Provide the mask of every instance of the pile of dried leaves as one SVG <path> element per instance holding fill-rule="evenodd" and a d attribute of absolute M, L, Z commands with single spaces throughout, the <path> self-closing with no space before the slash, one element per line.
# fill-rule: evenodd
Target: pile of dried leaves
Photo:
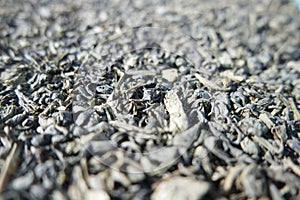
<path fill-rule="evenodd" d="M 0 199 L 211 199 L 300 199 L 300 60 L 299 14 L 293 2 L 284 0 L 242 1 L 227 0 L 209 1 L 177 0 L 172 2 L 160 0 L 150 1 L 102 1 L 98 0 L 80 1 L 42 1 L 28 0 L 24 1 L 0 1 Z"/>

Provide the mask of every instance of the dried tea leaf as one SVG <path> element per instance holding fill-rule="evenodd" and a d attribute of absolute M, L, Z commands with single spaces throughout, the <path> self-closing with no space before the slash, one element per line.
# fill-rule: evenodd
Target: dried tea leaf
<path fill-rule="evenodd" d="M 252 140 L 247 137 L 246 137 L 242 140 L 241 145 L 241 146 L 244 151 L 245 152 L 251 155 L 255 155 L 257 156 L 260 151 L 258 147 Z"/>
<path fill-rule="evenodd" d="M 230 87 L 223 87 L 219 86 L 215 83 L 203 77 L 199 74 L 196 73 L 194 74 L 195 76 L 199 81 L 201 83 L 205 86 L 214 90 L 221 91 L 229 91 L 231 90 Z"/>
<path fill-rule="evenodd" d="M 103 190 L 87 190 L 85 194 L 84 199 L 89 200 L 101 199 L 102 200 L 109 200 L 111 199 L 107 193 Z"/>
<path fill-rule="evenodd" d="M 152 200 L 162 200 L 160 199 L 169 200 L 180 200 L 184 199 L 195 200 L 202 199 L 204 195 L 208 192 L 209 188 L 209 184 L 206 182 L 193 179 L 195 178 L 187 177 L 173 177 L 168 180 L 165 180 L 160 183 L 155 190 L 151 197 Z"/>
<path fill-rule="evenodd" d="M 0 179 L 0 191 L 2 191 L 10 175 L 12 175 L 17 169 L 19 162 L 21 151 L 22 153 L 23 144 L 19 143 L 14 143 L 8 156 L 5 161 L 4 165 L 1 170 Z"/>
<path fill-rule="evenodd" d="M 169 131 L 175 132 L 182 131 L 186 130 L 187 129 L 189 125 L 188 118 L 185 112 L 181 101 L 177 94 L 177 91 L 175 90 L 170 90 L 172 91 L 168 91 L 165 97 L 164 101 L 166 108 L 169 113 L 170 117 Z"/>
<path fill-rule="evenodd" d="M 287 164 L 285 165 L 292 169 L 293 172 L 300 177 L 300 167 L 293 162 L 290 157 L 285 160 L 284 159 L 284 163 Z"/>
<path fill-rule="evenodd" d="M 294 137 L 291 137 L 293 138 L 286 141 L 288 142 L 286 142 L 289 147 L 296 153 L 299 155 L 300 155 L 300 143 L 299 139 L 298 139 Z"/>
<path fill-rule="evenodd" d="M 234 81 L 240 82 L 244 81 L 246 77 L 245 76 L 237 75 L 234 74 L 233 71 L 229 70 L 227 70 L 220 73 L 221 78 L 222 77 L 224 77 Z"/>
<path fill-rule="evenodd" d="M 261 147 L 264 149 L 265 149 L 273 154 L 281 154 L 283 151 L 283 147 L 281 148 L 277 148 L 277 147 L 272 145 L 269 141 L 262 137 L 256 136 L 256 135 L 252 137 L 254 142 L 255 142 Z"/>
<path fill-rule="evenodd" d="M 259 116 L 259 119 L 262 120 L 269 129 L 273 126 L 274 126 L 274 124 L 270 118 L 269 118 L 268 114 L 264 112 L 265 113 L 261 113 Z"/>
<path fill-rule="evenodd" d="M 227 176 L 226 177 L 224 181 L 223 187 L 225 191 L 228 191 L 233 188 L 232 187 L 236 178 L 237 178 L 245 167 L 245 165 L 244 164 L 240 164 L 230 168 L 230 169 Z"/>
<path fill-rule="evenodd" d="M 197 124 L 183 132 L 179 134 L 176 134 L 174 138 L 173 139 L 173 144 L 176 146 L 180 146 L 188 148 L 192 143 L 194 141 L 198 138 L 200 130 L 203 124 L 199 123 Z"/>
<path fill-rule="evenodd" d="M 162 77 L 169 81 L 170 82 L 174 82 L 178 77 L 178 70 L 176 69 L 166 69 L 162 71 Z"/>
<path fill-rule="evenodd" d="M 34 102 L 27 97 L 20 91 L 16 89 L 15 92 L 17 96 L 19 101 L 19 105 L 28 113 L 35 113 L 37 111 L 38 107 L 35 102 Z"/>
<path fill-rule="evenodd" d="M 13 188 L 17 190 L 23 190 L 28 189 L 33 182 L 34 180 L 34 173 L 33 175 L 32 171 L 29 171 L 28 173 L 23 176 L 17 178 L 12 181 L 11 186 Z"/>

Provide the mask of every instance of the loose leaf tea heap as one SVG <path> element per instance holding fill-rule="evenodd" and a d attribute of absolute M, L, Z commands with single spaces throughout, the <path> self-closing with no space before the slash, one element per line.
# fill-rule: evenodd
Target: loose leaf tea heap
<path fill-rule="evenodd" d="M 0 199 L 169 199 L 300 199 L 300 40 L 299 34 L 300 24 L 299 12 L 293 1 L 246 1 L 225 0 L 210 1 L 204 0 L 146 1 L 94 0 L 82 1 L 49 1 L 25 0 L 25 1 L 0 1 L 0 187 Z"/>

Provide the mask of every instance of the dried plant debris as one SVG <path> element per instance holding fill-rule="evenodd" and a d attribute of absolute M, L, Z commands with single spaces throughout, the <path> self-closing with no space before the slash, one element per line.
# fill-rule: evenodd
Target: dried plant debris
<path fill-rule="evenodd" d="M 150 198 L 154 200 L 159 199 L 188 199 L 195 200 L 203 198 L 205 196 L 209 189 L 209 184 L 206 182 L 199 180 L 193 180 L 193 178 L 185 177 L 172 177 L 168 180 L 164 180 L 160 183 L 158 183 L 158 185 L 153 194 Z"/>
<path fill-rule="evenodd" d="M 277 1 L 263 0 L 258 2 L 243 0 L 210 1 L 206 0 L 146 1 L 133 0 L 129 1 L 111 0 L 48 1 L 26 0 L 24 1 L 0 1 L 0 199 L 200 199 L 300 199 L 300 62 L 299 13 L 293 1 L 281 0 Z"/>

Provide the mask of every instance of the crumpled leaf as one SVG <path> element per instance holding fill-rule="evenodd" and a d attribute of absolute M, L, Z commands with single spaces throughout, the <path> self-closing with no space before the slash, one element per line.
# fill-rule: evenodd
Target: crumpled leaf
<path fill-rule="evenodd" d="M 160 183 L 156 189 L 151 197 L 152 200 L 162 200 L 160 199 L 169 200 L 180 200 L 184 199 L 195 200 L 202 199 L 204 195 L 208 192 L 209 186 L 210 185 L 206 182 L 200 181 L 189 177 L 174 177 L 169 180 L 164 181 Z"/>
<path fill-rule="evenodd" d="M 170 120 L 169 131 L 175 131 L 173 132 L 183 131 L 187 129 L 189 125 L 188 120 L 188 118 L 185 112 L 181 101 L 177 94 L 176 90 L 172 90 L 168 92 L 167 93 L 164 100 L 164 101 L 166 108 L 169 113 L 170 117 Z"/>

